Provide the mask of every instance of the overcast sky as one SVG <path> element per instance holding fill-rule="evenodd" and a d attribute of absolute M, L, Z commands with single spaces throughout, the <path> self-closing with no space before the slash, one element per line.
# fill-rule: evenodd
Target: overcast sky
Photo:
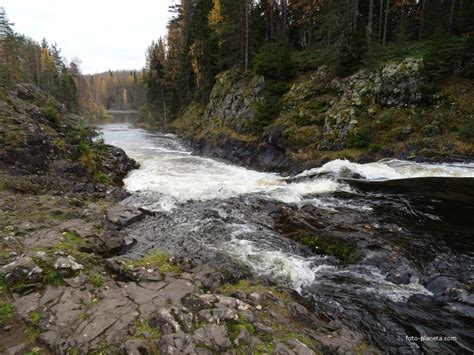
<path fill-rule="evenodd" d="M 78 1 L 56 0 L 0 0 L 0 6 L 4 7 L 11 22 L 15 23 L 14 30 L 39 41 L 43 38 L 47 39 L 49 43 L 57 43 L 62 50 L 62 55 L 69 61 L 76 56 L 82 60 L 81 70 L 86 74 L 121 69 L 141 69 L 145 63 L 145 51 L 151 41 L 165 35 L 165 29 L 169 16 L 168 7 L 176 1 L 172 0 L 82 0 Z"/>

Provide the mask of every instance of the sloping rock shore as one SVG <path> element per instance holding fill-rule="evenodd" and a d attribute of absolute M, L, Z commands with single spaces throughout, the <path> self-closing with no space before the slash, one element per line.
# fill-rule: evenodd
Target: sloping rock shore
<path fill-rule="evenodd" d="M 133 260 L 123 256 L 136 242 L 124 232 L 150 212 L 119 205 L 128 193 L 122 189 L 122 180 L 129 171 L 139 166 L 121 150 L 92 139 L 94 132 L 83 125 L 80 117 L 68 114 L 59 103 L 33 86 L 18 85 L 11 90 L 0 89 L 0 350 L 4 354 L 117 354 L 162 354 L 261 353 L 288 354 L 336 353 L 377 353 L 358 331 L 349 329 L 340 322 L 312 312 L 311 307 L 291 291 L 273 286 L 261 281 L 235 280 L 214 267 L 194 264 L 188 260 L 172 258 L 158 250 Z"/>

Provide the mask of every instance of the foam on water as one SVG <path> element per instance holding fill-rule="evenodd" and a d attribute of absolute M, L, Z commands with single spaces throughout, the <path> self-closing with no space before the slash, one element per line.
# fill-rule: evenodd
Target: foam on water
<path fill-rule="evenodd" d="M 207 158 L 192 156 L 190 151 L 186 149 L 172 135 L 160 136 L 151 134 L 143 130 L 131 129 L 124 125 L 109 125 L 104 132 L 104 139 L 110 144 L 116 145 L 127 151 L 127 154 L 136 160 L 141 164 L 141 168 L 131 172 L 124 182 L 127 189 L 132 192 L 149 193 L 155 193 L 155 198 L 165 201 L 146 204 L 148 209 L 153 205 L 155 210 L 170 210 L 180 203 L 196 200 L 224 199 L 245 194 L 261 194 L 269 198 L 288 203 L 302 203 L 307 195 L 328 193 L 349 188 L 348 186 L 329 179 L 320 179 L 296 183 L 289 183 L 282 177 L 277 174 L 260 172 L 233 165 Z"/>
<path fill-rule="evenodd" d="M 233 258 L 249 266 L 257 275 L 268 277 L 293 289 L 302 294 L 305 287 L 317 285 L 325 285 L 338 289 L 341 278 L 349 281 L 344 284 L 356 286 L 350 291 L 360 296 L 369 295 L 377 295 L 395 302 L 406 302 L 409 297 L 415 294 L 432 295 L 416 278 L 412 278 L 408 284 L 400 285 L 387 281 L 385 276 L 377 268 L 369 266 L 338 267 L 325 256 L 315 256 L 307 257 L 283 251 L 267 248 L 265 243 L 258 243 L 245 239 L 245 234 L 254 232 L 252 227 L 243 225 L 238 227 L 232 234 L 232 239 L 224 244 L 223 249 Z"/>
<path fill-rule="evenodd" d="M 299 292 L 302 292 L 303 287 L 310 285 L 314 282 L 318 270 L 332 267 L 322 262 L 323 257 L 315 257 L 307 258 L 278 250 L 269 250 L 257 245 L 256 243 L 245 239 L 233 238 L 230 242 L 226 243 L 226 249 L 230 256 L 249 266 L 257 275 L 267 277 L 284 284 Z"/>
<path fill-rule="evenodd" d="M 466 164 L 442 164 L 420 163 L 397 160 L 383 160 L 378 162 L 363 164 L 354 163 L 347 160 L 338 159 L 329 162 L 321 167 L 307 170 L 297 176 L 301 177 L 320 174 L 331 174 L 343 177 L 350 177 L 350 174 L 358 174 L 364 178 L 369 180 L 392 179 L 412 178 L 421 177 L 474 177 L 474 163 Z"/>

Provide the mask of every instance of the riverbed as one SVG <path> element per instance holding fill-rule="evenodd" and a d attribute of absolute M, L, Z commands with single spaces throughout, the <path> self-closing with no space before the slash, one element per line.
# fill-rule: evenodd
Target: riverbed
<path fill-rule="evenodd" d="M 222 161 L 196 156 L 175 135 L 154 133 L 123 124 L 109 124 L 101 127 L 105 142 L 119 147 L 142 165 L 125 179 L 125 188 L 133 194 L 124 203 L 150 210 L 153 214 L 126 231 L 137 241 L 129 255 L 137 258 L 155 249 L 162 249 L 179 258 L 220 267 L 236 277 L 259 277 L 292 289 L 308 299 L 317 313 L 331 320 L 341 321 L 364 332 L 369 342 L 390 353 L 420 353 L 424 352 L 469 353 L 474 349 L 474 225 L 471 219 L 474 214 L 474 200 L 444 197 L 430 192 L 415 195 L 410 191 L 425 191 L 427 184 L 446 186 L 464 196 L 473 191 L 459 191 L 459 186 L 471 186 L 474 178 L 474 164 L 420 163 L 396 160 L 388 160 L 366 164 L 358 164 L 343 160 L 336 160 L 292 177 L 286 177 L 275 173 L 255 171 Z M 371 186 L 386 181 L 399 181 L 397 189 Z M 421 336 L 442 337 L 441 341 L 421 341 Z M 362 188 L 350 180 L 362 180 L 370 187 Z M 308 238 L 315 238 L 319 244 L 311 244 Z"/>

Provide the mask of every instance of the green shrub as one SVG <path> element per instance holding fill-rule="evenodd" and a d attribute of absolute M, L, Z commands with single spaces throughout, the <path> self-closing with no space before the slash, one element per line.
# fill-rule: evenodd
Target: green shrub
<path fill-rule="evenodd" d="M 95 174 L 94 178 L 95 180 L 100 182 L 106 185 L 110 184 L 111 180 L 109 176 L 105 173 L 103 172 L 99 172 Z"/>
<path fill-rule="evenodd" d="M 14 305 L 8 302 L 2 301 L 0 301 L 0 325 L 5 323 L 8 319 L 10 319 L 16 309 Z"/>
<path fill-rule="evenodd" d="M 96 174 L 97 170 L 96 158 L 94 153 L 90 145 L 86 143 L 82 142 L 80 143 L 79 143 L 77 147 L 80 153 L 80 160 L 88 169 L 92 174 Z"/>
<path fill-rule="evenodd" d="M 454 73 L 461 73 L 466 63 L 469 59 L 465 57 L 467 42 L 465 39 L 457 37 L 453 37 L 451 38 L 440 38 L 432 42 L 431 43 L 428 51 L 424 58 L 426 72 L 432 80 L 438 80 Z"/>
<path fill-rule="evenodd" d="M 37 310 L 30 313 L 29 317 L 31 324 L 35 325 L 39 324 L 43 317 L 41 313 L 41 312 L 37 311 Z"/>
<path fill-rule="evenodd" d="M 53 122 L 58 123 L 60 118 L 60 114 L 56 108 L 53 105 L 49 104 L 44 108 L 43 112 L 46 117 L 50 118 Z"/>
<path fill-rule="evenodd" d="M 473 140 L 474 138 L 474 120 L 470 120 L 462 126 L 460 127 L 459 132 L 459 136 L 463 139 L 469 140 Z"/>
<path fill-rule="evenodd" d="M 429 137 L 433 136 L 436 132 L 437 131 L 436 127 L 431 124 L 427 124 L 421 128 L 421 133 L 425 136 Z"/>
<path fill-rule="evenodd" d="M 336 71 L 339 76 L 344 77 L 348 76 L 352 74 L 358 70 L 361 64 L 362 57 L 364 46 L 359 43 L 354 43 L 354 40 L 347 42 L 340 46 L 337 64 Z"/>
<path fill-rule="evenodd" d="M 393 113 L 389 111 L 390 112 L 385 112 L 380 115 L 377 121 L 378 124 L 385 127 L 390 125 L 394 121 L 394 117 Z"/>
<path fill-rule="evenodd" d="M 290 47 L 286 41 L 281 40 L 274 43 L 267 43 L 263 45 L 253 60 L 253 69 L 259 74 L 263 75 L 267 78 L 282 80 L 289 78 L 293 75 L 293 65 L 291 59 Z"/>
<path fill-rule="evenodd" d="M 363 126 L 357 129 L 356 130 L 356 131 L 349 135 L 348 140 L 348 146 L 351 148 L 367 148 L 371 142 L 372 140 L 372 132 L 373 130 L 371 126 Z"/>
<path fill-rule="evenodd" d="M 89 281 L 94 287 L 99 288 L 104 284 L 104 280 L 102 276 L 98 274 L 94 274 L 89 276 Z"/>
<path fill-rule="evenodd" d="M 271 95 L 266 95 L 263 100 L 257 103 L 254 117 L 249 126 L 251 133 L 262 133 L 263 129 L 272 123 L 274 119 L 278 117 L 280 110 L 280 106 L 278 97 Z"/>
<path fill-rule="evenodd" d="M 408 138 L 409 134 L 410 133 L 407 133 L 405 128 L 403 127 L 395 127 L 388 133 L 388 137 L 391 142 L 395 142 L 404 141 Z"/>
<path fill-rule="evenodd" d="M 382 148 L 383 147 L 379 144 L 373 143 L 374 144 L 370 144 L 369 147 L 370 152 L 376 153 L 377 152 L 381 150 Z"/>

